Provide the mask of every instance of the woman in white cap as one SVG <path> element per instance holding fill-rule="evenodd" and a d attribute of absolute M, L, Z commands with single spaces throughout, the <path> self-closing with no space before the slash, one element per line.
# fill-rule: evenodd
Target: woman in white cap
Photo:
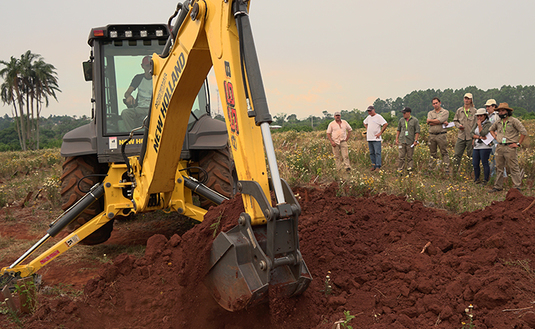
<path fill-rule="evenodd" d="M 492 124 L 488 118 L 488 115 L 485 108 L 481 108 L 476 111 L 476 123 L 471 133 L 473 140 L 473 153 L 472 157 L 475 177 L 473 181 L 477 184 L 482 184 L 486 185 L 488 183 L 490 176 L 489 158 L 492 150 L 492 144 L 488 142 L 494 138 L 491 137 L 487 137 Z M 480 180 L 480 162 L 482 163 L 484 170 L 484 181 Z"/>

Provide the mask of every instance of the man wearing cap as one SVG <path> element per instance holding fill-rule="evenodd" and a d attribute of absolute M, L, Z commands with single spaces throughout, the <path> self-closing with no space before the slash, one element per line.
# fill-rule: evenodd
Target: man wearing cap
<path fill-rule="evenodd" d="M 490 193 L 498 192 L 503 190 L 503 174 L 505 167 L 508 167 L 508 175 L 511 176 L 514 187 L 520 191 L 521 183 L 521 175 L 518 161 L 517 150 L 521 145 L 527 135 L 527 131 L 522 123 L 517 119 L 511 116 L 514 109 L 509 107 L 507 103 L 500 103 L 497 109 L 500 120 L 492 124 L 490 128 L 490 132 L 498 144 L 495 152 L 497 176 L 494 186 Z"/>
<path fill-rule="evenodd" d="M 343 164 L 346 171 L 350 171 L 351 169 L 348 153 L 348 147 L 347 142 L 351 134 L 352 129 L 350 125 L 346 121 L 341 119 L 341 112 L 335 112 L 334 114 L 335 120 L 331 122 L 328 126 L 327 131 L 327 136 L 331 144 L 336 164 L 337 170 L 341 170 Z"/>
<path fill-rule="evenodd" d="M 455 125 L 459 130 L 454 150 L 455 153 L 454 158 L 454 173 L 456 173 L 461 162 L 462 156 L 465 151 L 470 159 L 472 158 L 472 137 L 471 132 L 476 121 L 475 113 L 477 111 L 473 103 L 473 97 L 471 93 L 466 93 L 464 96 L 464 106 L 459 108 L 456 112 L 453 121 Z"/>
<path fill-rule="evenodd" d="M 366 118 L 363 123 L 367 130 L 366 133 L 370 154 L 371 164 L 372 166 L 371 171 L 379 170 L 382 164 L 381 161 L 381 149 L 382 135 L 388 125 L 386 121 L 381 115 L 376 113 L 374 106 L 369 106 L 367 109 L 368 116 Z"/>
<path fill-rule="evenodd" d="M 429 134 L 428 141 L 431 158 L 430 161 L 429 168 L 434 171 L 437 161 L 438 161 L 437 148 L 440 149 L 446 173 L 448 173 L 450 163 L 447 148 L 447 130 L 444 126 L 448 124 L 449 112 L 441 107 L 441 102 L 439 98 L 436 97 L 432 99 L 432 105 L 434 109 L 428 112 L 427 123 L 429 126 Z"/>
<path fill-rule="evenodd" d="M 150 64 L 151 56 L 145 56 L 142 60 L 141 66 L 145 72 L 134 76 L 129 87 L 124 94 L 125 99 L 124 102 L 129 107 L 121 112 L 121 113 L 126 129 L 128 132 L 137 127 L 141 126 L 143 118 L 148 114 L 153 88 L 152 83 L 152 75 L 150 71 Z M 137 88 L 137 94 L 135 99 L 132 94 Z"/>
<path fill-rule="evenodd" d="M 420 135 L 420 126 L 418 120 L 411 116 L 411 108 L 405 107 L 401 112 L 403 113 L 403 117 L 399 120 L 396 137 L 396 144 L 399 148 L 398 168 L 398 172 L 402 173 L 406 162 L 406 167 L 409 172 L 414 168 L 414 164 L 413 157 L 414 149 L 418 143 L 419 133 Z"/>
<path fill-rule="evenodd" d="M 497 121 L 499 120 L 498 112 L 496 110 L 497 106 L 497 102 L 493 99 L 488 99 L 485 105 L 485 106 L 489 119 L 488 119 L 491 123 L 492 124 Z M 490 156 L 490 158 L 493 160 L 489 162 L 490 168 L 490 175 L 494 177 L 496 170 L 496 163 L 494 155 L 495 155 L 496 145 L 496 141 L 493 142 L 492 150 Z"/>

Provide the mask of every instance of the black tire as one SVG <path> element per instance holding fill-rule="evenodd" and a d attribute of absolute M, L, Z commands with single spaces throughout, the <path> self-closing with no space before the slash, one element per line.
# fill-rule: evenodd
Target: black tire
<path fill-rule="evenodd" d="M 202 172 L 200 178 L 206 186 L 228 198 L 234 197 L 236 188 L 235 188 L 237 181 L 234 164 L 229 147 L 224 148 L 224 149 L 201 151 L 199 161 L 199 166 L 205 170 L 208 175 L 205 179 Z M 204 197 L 200 197 L 201 207 L 207 209 L 215 204 Z"/>
<path fill-rule="evenodd" d="M 88 191 L 95 184 L 103 180 L 103 177 L 93 176 L 85 178 L 79 185 L 82 191 L 78 187 L 79 180 L 88 175 L 105 173 L 107 166 L 99 163 L 96 155 L 84 155 L 86 156 L 67 157 L 62 167 L 63 171 L 61 178 L 61 201 L 63 210 L 68 209 L 85 195 L 84 191 Z M 69 231 L 72 232 L 86 223 L 102 211 L 104 207 L 102 197 L 87 208 L 72 222 L 68 226 Z M 108 240 L 113 229 L 113 219 L 107 223 L 81 241 L 80 243 L 86 245 L 93 245 L 102 243 Z"/>

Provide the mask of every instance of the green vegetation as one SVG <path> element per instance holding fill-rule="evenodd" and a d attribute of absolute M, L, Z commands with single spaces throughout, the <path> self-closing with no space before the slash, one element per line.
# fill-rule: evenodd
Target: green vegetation
<path fill-rule="evenodd" d="M 39 147 L 40 149 L 57 148 L 61 146 L 62 139 L 65 134 L 66 133 L 76 128 L 89 123 L 90 119 L 85 116 L 80 117 L 60 116 L 50 116 L 47 118 L 40 118 L 39 124 L 40 128 L 40 140 Z M 22 150 L 17 134 L 17 130 L 15 122 L 16 120 L 6 115 L 0 118 L 0 152 Z"/>

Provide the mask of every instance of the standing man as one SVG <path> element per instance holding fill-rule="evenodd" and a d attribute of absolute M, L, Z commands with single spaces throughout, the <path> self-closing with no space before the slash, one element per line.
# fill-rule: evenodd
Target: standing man
<path fill-rule="evenodd" d="M 442 160 L 446 173 L 449 173 L 449 167 L 450 163 L 447 148 L 447 130 L 445 127 L 448 123 L 449 112 L 441 107 L 441 102 L 439 98 L 436 97 L 432 99 L 432 105 L 434 109 L 429 112 L 427 118 L 427 123 L 429 126 L 429 135 L 428 140 L 430 153 L 431 157 L 429 165 L 430 170 L 435 170 L 435 167 L 438 160 L 437 147 L 439 148 L 442 156 Z"/>
<path fill-rule="evenodd" d="M 494 186 L 490 193 L 498 192 L 503 190 L 503 174 L 505 167 L 509 168 L 508 176 L 511 176 L 514 187 L 520 191 L 522 177 L 521 177 L 517 154 L 517 150 L 521 145 L 527 135 L 527 131 L 522 123 L 517 119 L 511 116 L 514 109 L 508 107 L 508 103 L 500 103 L 497 109 L 501 121 L 494 122 L 490 128 L 490 132 L 498 144 L 495 152 L 497 176 Z"/>
<path fill-rule="evenodd" d="M 420 132 L 420 126 L 418 120 L 411 116 L 411 108 L 405 107 L 402 111 L 403 115 L 398 124 L 396 139 L 396 145 L 399 145 L 398 172 L 402 173 L 406 164 L 406 168 L 410 173 L 414 167 L 413 155 L 415 147 L 417 145 Z"/>
<path fill-rule="evenodd" d="M 386 121 L 381 115 L 376 113 L 374 106 L 369 106 L 367 109 L 368 116 L 366 118 L 363 123 L 367 130 L 366 134 L 370 153 L 371 163 L 372 166 L 371 171 L 379 170 L 382 164 L 381 161 L 381 149 L 382 135 L 388 125 Z"/>
<path fill-rule="evenodd" d="M 459 129 L 457 141 L 454 150 L 455 153 L 454 158 L 454 173 L 456 173 L 461 162 L 462 156 L 465 150 L 469 158 L 472 159 L 472 137 L 471 132 L 475 124 L 476 120 L 475 112 L 477 111 L 473 102 L 473 97 L 471 93 L 466 93 L 464 96 L 464 106 L 459 108 L 456 112 L 453 120 L 456 127 Z"/>
<path fill-rule="evenodd" d="M 337 170 L 339 170 L 344 166 L 346 171 L 350 171 L 351 169 L 348 153 L 348 147 L 347 142 L 351 134 L 352 129 L 350 125 L 346 121 L 341 119 L 341 112 L 335 112 L 334 115 L 335 120 L 331 122 L 328 126 L 327 131 L 327 136 L 332 146 L 333 153 L 335 158 L 336 166 Z"/>
<path fill-rule="evenodd" d="M 496 111 L 497 105 L 496 101 L 494 99 L 490 99 L 486 102 L 485 106 L 489 119 L 490 123 L 492 124 L 499 120 L 498 112 Z M 496 149 L 497 143 L 497 141 L 493 141 L 492 149 L 490 157 L 493 160 L 489 162 L 490 168 L 490 176 L 494 176 L 496 172 L 496 164 L 495 157 L 494 157 Z"/>

